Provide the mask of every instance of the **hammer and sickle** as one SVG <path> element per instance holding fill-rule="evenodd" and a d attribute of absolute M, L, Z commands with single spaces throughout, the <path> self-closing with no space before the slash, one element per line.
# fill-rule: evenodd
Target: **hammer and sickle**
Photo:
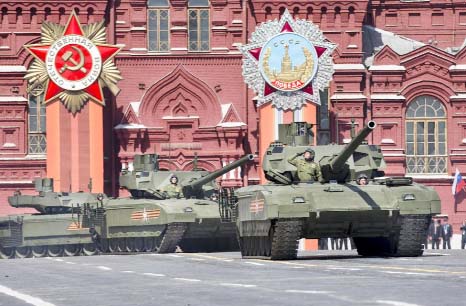
<path fill-rule="evenodd" d="M 83 67 L 85 58 L 82 50 L 81 50 L 75 46 L 71 46 L 71 48 L 77 52 L 79 56 L 79 62 L 73 59 L 73 52 L 71 51 L 67 51 L 60 57 L 62 58 L 64 62 L 70 62 L 75 66 L 71 66 L 65 63 L 60 69 L 59 72 L 62 73 L 66 71 L 66 70 L 75 71 L 79 70 L 84 73 L 86 73 L 87 69 Z"/>

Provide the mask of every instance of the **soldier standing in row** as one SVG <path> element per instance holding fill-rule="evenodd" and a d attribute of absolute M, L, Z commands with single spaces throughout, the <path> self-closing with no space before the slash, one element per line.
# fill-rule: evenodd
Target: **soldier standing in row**
<path fill-rule="evenodd" d="M 432 249 L 439 249 L 440 242 L 442 235 L 443 230 L 441 225 L 440 220 L 437 220 L 431 224 L 429 231 L 429 236 L 431 237 L 432 243 Z"/>
<path fill-rule="evenodd" d="M 315 161 L 314 163 L 315 152 L 311 148 L 307 148 L 303 153 L 297 153 L 292 157 L 288 159 L 289 163 L 297 167 L 297 173 L 298 177 L 301 182 L 310 181 L 322 181 L 322 176 L 321 172 L 320 167 Z M 304 159 L 298 159 L 298 156 L 300 156 L 303 155 Z"/>
<path fill-rule="evenodd" d="M 462 226 L 460 228 L 462 235 L 461 244 L 461 248 L 464 249 L 466 244 L 466 220 L 464 220 Z"/>

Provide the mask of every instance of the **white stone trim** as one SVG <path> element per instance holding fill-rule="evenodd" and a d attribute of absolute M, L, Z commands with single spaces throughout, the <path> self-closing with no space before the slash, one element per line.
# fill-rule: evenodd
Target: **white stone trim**
<path fill-rule="evenodd" d="M 145 52 L 149 51 L 147 49 L 147 48 L 132 48 L 128 50 L 131 51 L 137 51 L 142 52 L 140 51 Z"/>
<path fill-rule="evenodd" d="M 366 69 L 363 64 L 333 64 L 334 70 L 364 70 Z"/>
<path fill-rule="evenodd" d="M 370 96 L 371 100 L 405 100 L 406 98 L 404 96 L 395 94 L 373 94 Z"/>
<path fill-rule="evenodd" d="M 137 129 L 148 128 L 145 125 L 141 124 L 119 124 L 115 126 L 114 129 Z"/>
<path fill-rule="evenodd" d="M 138 27 L 131 27 L 130 30 L 133 31 L 146 31 L 146 27 L 142 26 Z"/>
<path fill-rule="evenodd" d="M 2 180 L 1 182 L 0 180 L 0 185 L 7 185 L 12 184 L 10 185 L 17 184 L 32 184 L 34 183 L 33 180 L 24 180 L 8 181 Z"/>
<path fill-rule="evenodd" d="M 169 29 L 173 30 L 187 30 L 187 27 L 181 26 L 174 26 Z"/>
<path fill-rule="evenodd" d="M 366 96 L 360 93 L 336 93 L 329 98 L 332 100 L 359 100 L 363 99 L 366 100 L 367 98 Z"/>
<path fill-rule="evenodd" d="M 215 30 L 227 30 L 227 27 L 223 26 L 214 26 L 210 29 Z"/>
<path fill-rule="evenodd" d="M 451 101 L 452 100 L 465 99 L 466 99 L 466 93 L 460 93 L 460 94 L 452 96 L 450 96 Z"/>
<path fill-rule="evenodd" d="M 373 65 L 369 67 L 369 71 L 404 71 L 407 69 L 403 66 L 395 65 Z"/>
<path fill-rule="evenodd" d="M 460 64 L 456 65 L 453 65 L 449 67 L 449 71 L 466 71 L 466 64 Z"/>
<path fill-rule="evenodd" d="M 25 72 L 27 71 L 25 66 L 19 65 L 0 65 L 0 72 Z"/>
<path fill-rule="evenodd" d="M 246 124 L 242 122 L 223 122 L 225 123 L 221 123 L 216 126 L 220 127 L 237 127 L 246 126 Z"/>
<path fill-rule="evenodd" d="M 0 102 L 26 102 L 29 101 L 25 98 L 21 96 L 0 96 Z"/>

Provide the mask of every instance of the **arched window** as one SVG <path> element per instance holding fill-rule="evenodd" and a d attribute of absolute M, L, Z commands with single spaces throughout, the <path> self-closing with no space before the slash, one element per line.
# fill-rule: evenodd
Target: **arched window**
<path fill-rule="evenodd" d="M 419 96 L 412 101 L 407 108 L 406 117 L 406 153 L 407 173 L 414 174 L 446 174 L 447 172 L 446 113 L 445 107 L 439 100 L 432 96 Z"/>
<path fill-rule="evenodd" d="M 28 154 L 46 154 L 46 114 L 44 102 L 44 88 L 40 85 L 30 91 L 28 98 Z"/>
<path fill-rule="evenodd" d="M 189 8 L 188 11 L 188 35 L 189 39 L 188 44 L 188 51 L 210 51 L 210 21 L 209 0 L 189 0 L 188 3 Z"/>
<path fill-rule="evenodd" d="M 169 17 L 168 0 L 148 0 L 148 23 L 148 51 L 159 52 L 168 52 L 170 48 L 169 39 Z"/>

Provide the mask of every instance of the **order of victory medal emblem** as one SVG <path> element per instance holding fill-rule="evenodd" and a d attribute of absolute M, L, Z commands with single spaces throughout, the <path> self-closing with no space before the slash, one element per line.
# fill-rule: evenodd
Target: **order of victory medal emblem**
<path fill-rule="evenodd" d="M 74 114 L 80 110 L 89 99 L 104 105 L 104 99 L 101 85 L 106 85 L 115 96 L 120 91 L 116 85 L 117 81 L 122 79 L 120 73 L 114 64 L 112 59 L 122 47 L 105 44 L 106 40 L 105 26 L 103 22 L 81 26 L 74 10 L 65 26 L 48 22 L 44 22 L 42 26 L 41 44 L 28 45 L 24 46 L 35 58 L 25 77 L 29 84 L 29 91 L 33 91 L 36 87 L 45 86 L 45 104 L 58 98 L 63 102 L 66 108 Z"/>
<path fill-rule="evenodd" d="M 320 97 L 319 92 L 327 87 L 333 75 L 333 63 L 331 55 L 337 45 L 326 40 L 319 28 L 310 21 L 298 19 L 294 20 L 286 9 L 280 20 L 269 21 L 258 26 L 252 35 L 249 44 L 238 47 L 244 56 L 243 61 L 243 76 L 247 85 L 258 94 L 258 106 L 271 101 L 275 107 L 283 109 L 299 109 L 307 100 L 320 105 Z"/>

